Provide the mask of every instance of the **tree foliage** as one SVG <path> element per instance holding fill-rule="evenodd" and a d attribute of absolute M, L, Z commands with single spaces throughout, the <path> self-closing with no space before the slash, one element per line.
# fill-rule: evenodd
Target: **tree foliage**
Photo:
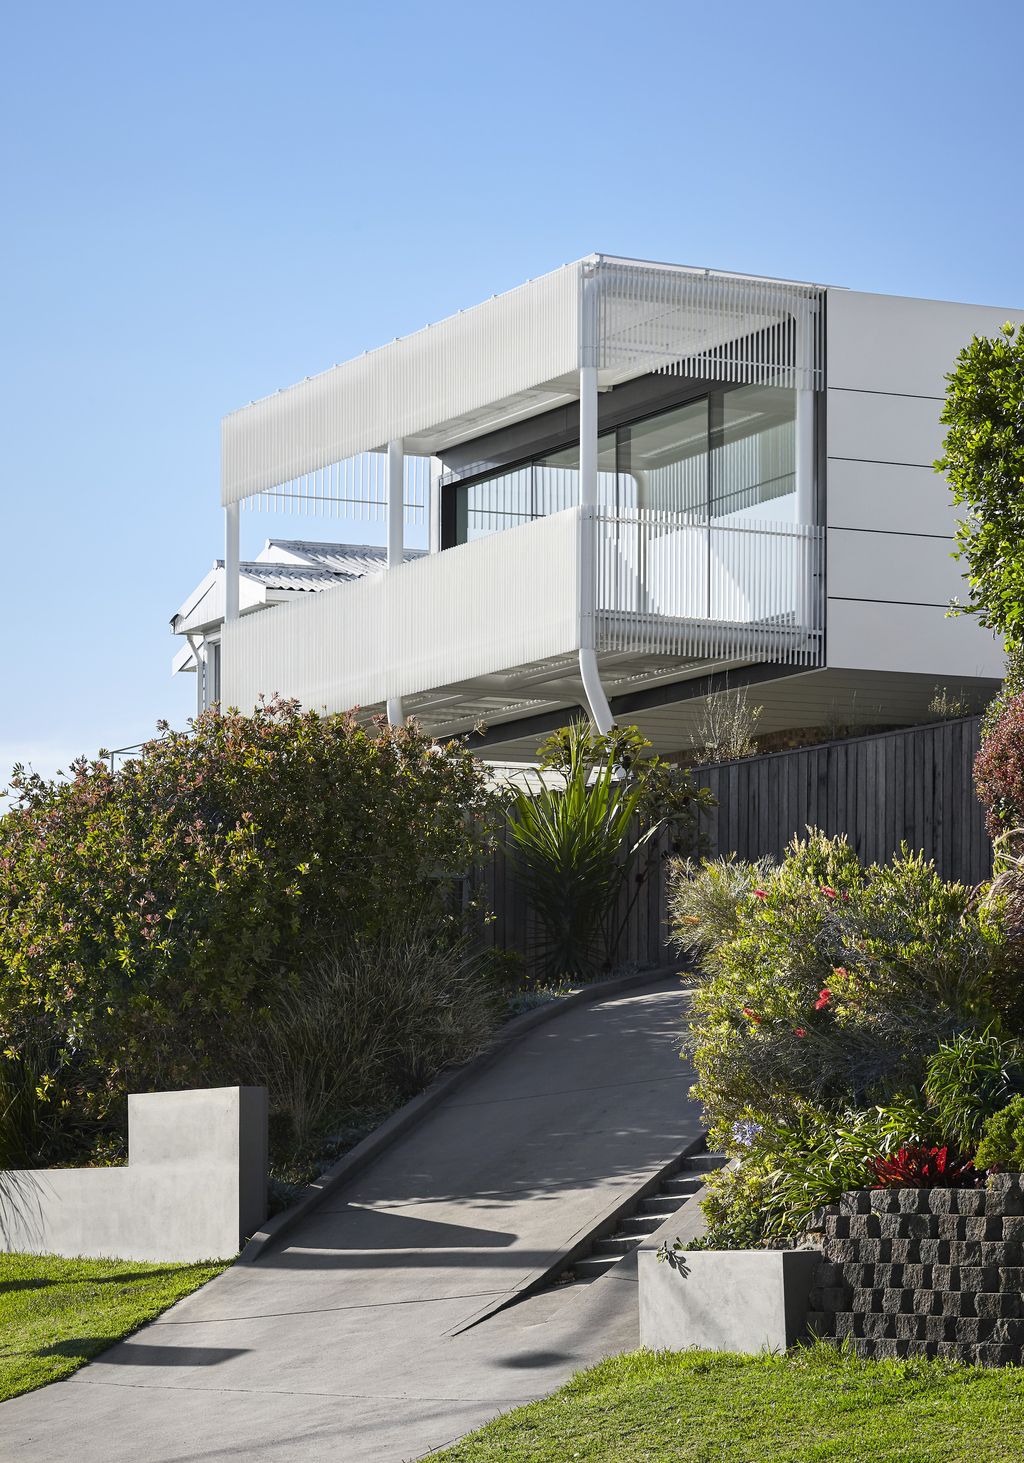
<path fill-rule="evenodd" d="M 330 941 L 377 937 L 400 913 L 443 906 L 447 881 L 466 872 L 482 842 L 489 803 L 479 765 L 459 743 L 440 747 L 413 728 L 362 728 L 349 716 L 323 717 L 276 698 L 249 715 L 212 709 L 196 719 L 188 733 L 167 729 L 114 773 L 102 760 L 75 762 L 68 780 L 47 781 L 16 768 L 11 786 L 16 803 L 0 821 L 0 1047 L 17 1066 L 45 1051 L 50 1071 L 35 1085 L 61 1084 L 69 1111 L 99 1116 L 126 1091 L 206 1082 L 221 1075 L 233 1022 L 265 1007 Z M 5 1080 L 17 1088 L 25 1074 L 9 1070 Z"/>
<path fill-rule="evenodd" d="M 1024 328 L 1006 323 L 995 338 L 975 337 L 959 354 L 954 371 L 947 376 L 948 386 L 941 421 L 947 429 L 943 455 L 934 466 L 947 477 L 955 503 L 968 511 L 958 524 L 956 555 L 966 563 L 971 602 L 962 608 L 1006 639 L 1008 649 L 1016 654 L 1024 645 Z"/>

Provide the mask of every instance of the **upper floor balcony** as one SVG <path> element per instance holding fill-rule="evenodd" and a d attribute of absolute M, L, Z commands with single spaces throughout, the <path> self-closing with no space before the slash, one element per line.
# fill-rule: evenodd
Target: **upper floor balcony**
<path fill-rule="evenodd" d="M 808 667 L 822 663 L 822 536 L 816 508 L 815 402 L 823 377 L 820 293 L 818 287 L 593 256 L 230 415 L 223 427 L 222 486 L 226 531 L 221 621 L 204 624 L 196 658 L 218 663 L 205 697 L 244 707 L 276 691 L 312 707 L 416 717 L 438 735 L 582 703 L 600 727 L 612 723 L 609 699 L 627 690 L 755 662 Z M 240 597 L 239 507 L 263 504 L 380 517 L 387 522 L 386 570 L 291 595 L 287 585 Z M 431 553 L 407 562 L 403 526 L 411 516 L 429 521 Z"/>

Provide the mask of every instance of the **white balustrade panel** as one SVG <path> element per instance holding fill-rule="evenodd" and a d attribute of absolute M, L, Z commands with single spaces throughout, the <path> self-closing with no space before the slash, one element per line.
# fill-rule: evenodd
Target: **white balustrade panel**
<path fill-rule="evenodd" d="M 597 612 L 601 623 L 600 648 L 686 655 L 736 655 L 783 663 L 818 663 L 822 623 L 821 568 L 822 530 L 771 519 L 759 523 L 746 518 L 703 522 L 687 515 L 640 509 L 629 513 L 599 515 Z"/>
<path fill-rule="evenodd" d="M 379 704 L 392 696 L 410 695 L 572 652 L 579 644 L 578 582 L 579 510 L 570 510 L 344 585 L 226 623 L 223 634 L 222 697 L 224 704 L 250 709 L 262 694 L 295 697 L 310 709 L 334 711 Z"/>

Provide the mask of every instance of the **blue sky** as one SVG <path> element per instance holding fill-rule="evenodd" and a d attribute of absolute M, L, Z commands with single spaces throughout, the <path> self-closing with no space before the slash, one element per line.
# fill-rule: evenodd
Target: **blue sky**
<path fill-rule="evenodd" d="M 181 723 L 193 709 L 192 678 L 170 676 L 169 616 L 221 550 L 218 468 L 219 417 L 235 407 L 592 250 L 928 296 L 1024 306 L 1020 75 L 1024 12 L 1016 0 L 967 7 L 939 0 L 857 4 L 702 4 L 552 0 L 499 7 L 468 3 L 180 3 L 168 6 L 59 3 L 7 8 L 0 82 L 0 375 L 0 470 L 8 662 L 0 697 L 0 777 L 17 757 L 48 771 L 78 752 L 140 740 L 161 716 Z M 245 553 L 258 549 L 268 520 L 243 515 Z M 313 520 L 289 519 L 284 530 L 301 537 Z"/>

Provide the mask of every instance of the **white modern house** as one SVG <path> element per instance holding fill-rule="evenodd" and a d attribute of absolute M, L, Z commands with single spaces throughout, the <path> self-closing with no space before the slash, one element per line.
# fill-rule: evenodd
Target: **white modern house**
<path fill-rule="evenodd" d="M 707 695 L 749 684 L 767 730 L 841 722 L 854 705 L 874 723 L 920 720 L 940 685 L 983 701 L 1003 673 L 999 644 L 970 618 L 948 618 L 947 606 L 965 587 L 950 553 L 954 513 L 932 463 L 941 452 L 944 375 L 972 334 L 990 334 L 1024 311 L 866 294 L 833 287 L 593 255 L 239 410 L 223 421 L 221 494 L 226 523 L 225 553 L 171 622 L 186 641 L 176 666 L 199 671 L 198 701 L 247 707 L 277 691 L 313 708 L 417 719 L 428 732 L 446 736 L 486 725 L 478 746 L 495 759 L 529 759 L 540 737 L 583 707 L 602 729 L 616 721 L 638 723 L 663 752 L 687 748 Z M 254 562 L 239 563 L 240 509 L 281 508 L 384 519 L 387 548 L 272 539 Z M 405 551 L 405 522 L 429 522 L 429 553 Z"/>

